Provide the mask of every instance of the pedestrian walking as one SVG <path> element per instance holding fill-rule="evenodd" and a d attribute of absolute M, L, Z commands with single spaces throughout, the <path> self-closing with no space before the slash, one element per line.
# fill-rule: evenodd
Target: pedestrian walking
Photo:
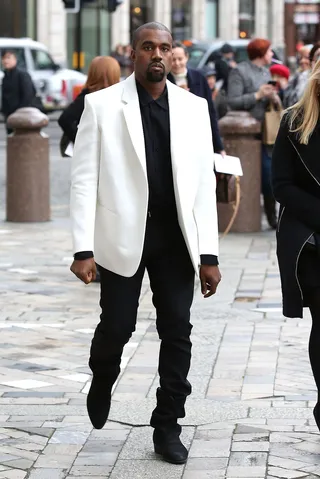
<path fill-rule="evenodd" d="M 218 89 L 217 82 L 216 73 L 215 69 L 208 67 L 210 66 L 206 66 L 201 70 L 206 79 L 210 90 L 212 99 L 215 105 L 216 110 L 218 118 L 219 119 L 226 115 L 228 111 L 228 104 L 226 95 L 225 90 L 221 89 L 221 84 Z"/>
<path fill-rule="evenodd" d="M 2 112 L 6 122 L 8 117 L 18 109 L 25 107 L 35 107 L 42 111 L 43 108 L 41 100 L 38 96 L 31 77 L 28 72 L 18 67 L 16 54 L 12 51 L 8 50 L 4 50 L 2 54 L 2 64 L 4 71 L 4 75 L 1 88 L 2 106 Z M 9 128 L 6 129 L 8 134 L 13 131 Z"/>
<path fill-rule="evenodd" d="M 139 296 L 144 273 L 148 271 L 157 317 L 156 325 L 161 342 L 159 360 L 160 386 L 157 391 L 157 404 L 152 414 L 150 425 L 154 428 L 153 439 L 155 451 L 169 462 L 180 464 L 186 462 L 188 453 L 180 439 L 181 427 L 177 420 L 185 416 L 185 402 L 192 389 L 187 378 L 191 359 L 191 334 L 190 309 L 193 299 L 195 272 L 200 276 L 202 293 L 206 299 L 214 294 L 220 279 L 218 263 L 218 236 L 212 137 L 207 102 L 177 87 L 166 79 L 172 63 L 172 35 L 165 25 L 153 22 L 141 26 L 134 32 L 132 56 L 135 73 L 122 82 L 109 88 L 85 96 L 85 109 L 80 121 L 72 163 L 71 210 L 74 250 L 74 261 L 70 270 L 85 283 L 90 283 L 96 275 L 95 260 L 99 265 L 101 280 L 101 316 L 92 341 L 89 363 L 93 376 L 87 400 L 88 413 L 94 428 L 103 428 L 109 414 L 112 387 L 119 375 L 122 351 L 135 329 Z"/>
<path fill-rule="evenodd" d="M 278 94 L 282 104 L 285 107 L 289 106 L 287 98 L 288 96 L 288 89 L 290 74 L 290 70 L 287 66 L 279 64 L 275 64 L 270 67 L 270 72 L 272 76 L 272 80 L 276 82 L 276 90 Z"/>
<path fill-rule="evenodd" d="M 173 83 L 181 87 L 194 94 L 207 100 L 211 122 L 213 146 L 216 153 L 225 154 L 223 143 L 220 135 L 217 115 L 211 92 L 206 79 L 202 73 L 196 70 L 187 67 L 189 56 L 186 46 L 179 42 L 174 42 L 173 47 L 173 59 L 171 73 L 168 74 L 168 79 Z"/>
<path fill-rule="evenodd" d="M 283 118 L 273 152 L 272 169 L 272 177 L 273 189 L 275 197 L 280 204 L 280 216 L 277 234 L 277 253 L 281 277 L 283 301 L 283 314 L 287 317 L 303 317 L 303 307 L 309 307 L 312 317 L 312 326 L 309 347 L 310 360 L 318 392 L 318 400 L 314 409 L 314 413 L 317 425 L 320 429 L 320 294 L 320 166 L 319 162 L 320 136 L 320 107 L 319 102 L 320 80 L 320 62 L 315 67 L 302 98 L 297 104 L 287 110 Z"/>
<path fill-rule="evenodd" d="M 290 80 L 286 93 L 287 97 L 287 105 L 291 106 L 298 102 L 301 98 L 303 94 L 307 84 L 310 74 L 311 70 L 310 51 L 310 47 L 304 46 L 299 50 L 298 57 L 299 67 L 297 71 Z"/>
<path fill-rule="evenodd" d="M 228 85 L 228 99 L 229 105 L 232 110 L 246 110 L 263 125 L 268 108 L 271 103 L 276 106 L 280 105 L 280 99 L 276 92 L 275 86 L 271 84 L 272 80 L 270 72 L 267 67 L 271 64 L 273 54 L 269 40 L 257 38 L 248 44 L 248 54 L 249 60 L 239 63 L 237 67 L 230 71 Z M 261 132 L 261 137 L 262 147 L 261 151 L 262 165 L 262 192 L 264 200 L 264 209 L 269 224 L 271 228 L 276 229 L 277 225 L 276 204 L 272 193 L 271 182 L 271 165 L 272 145 L 268 145 L 263 142 L 263 136 Z"/>

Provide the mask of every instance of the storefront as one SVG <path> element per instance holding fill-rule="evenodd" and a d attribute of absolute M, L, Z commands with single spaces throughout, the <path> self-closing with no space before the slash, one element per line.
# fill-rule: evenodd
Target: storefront
<path fill-rule="evenodd" d="M 67 14 L 67 43 L 68 63 L 71 67 L 83 71 L 85 74 L 88 70 L 89 64 L 94 57 L 100 55 L 109 55 L 111 50 L 110 39 L 110 14 L 105 7 L 105 2 L 102 0 L 97 0 L 94 2 L 83 6 L 78 14 Z"/>
<path fill-rule="evenodd" d="M 319 40 L 320 36 L 320 0 L 298 0 L 293 2 L 288 0 L 286 0 L 285 7 L 285 36 L 286 40 L 287 56 L 294 57 L 297 51 L 297 45 L 302 44 L 312 44 Z"/>

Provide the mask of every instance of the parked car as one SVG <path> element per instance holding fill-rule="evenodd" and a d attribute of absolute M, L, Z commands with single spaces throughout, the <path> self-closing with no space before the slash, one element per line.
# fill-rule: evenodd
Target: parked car
<path fill-rule="evenodd" d="M 185 42 L 187 46 L 189 54 L 189 61 L 188 63 L 189 67 L 201 70 L 205 66 L 214 67 L 215 63 L 221 54 L 220 51 L 223 45 L 226 43 L 230 44 L 233 48 L 235 52 L 235 61 L 239 63 L 248 59 L 247 50 L 248 43 L 252 40 L 246 39 L 239 39 L 237 40 L 208 42 L 188 41 Z M 273 63 L 282 63 L 279 49 L 273 49 L 274 54 Z"/>
<path fill-rule="evenodd" d="M 74 70 L 65 68 L 54 61 L 45 45 L 28 38 L 22 38 L 18 39 L 12 38 L 0 38 L 0 56 L 4 50 L 9 50 L 15 52 L 18 60 L 18 66 L 27 70 L 30 74 L 33 80 L 36 89 L 41 98 L 46 111 L 63 110 L 73 99 L 73 86 L 77 84 L 85 84 L 87 76 L 82 73 Z M 4 75 L 1 65 L 0 70 L 0 86 Z M 1 105 L 1 90 L 0 92 L 0 107 Z"/>

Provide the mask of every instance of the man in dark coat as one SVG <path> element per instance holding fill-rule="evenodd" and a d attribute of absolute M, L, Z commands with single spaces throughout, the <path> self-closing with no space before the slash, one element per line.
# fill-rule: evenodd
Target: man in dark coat
<path fill-rule="evenodd" d="M 17 65 L 17 59 L 15 53 L 7 50 L 3 52 L 2 59 L 2 63 L 4 71 L 4 75 L 2 83 L 2 113 L 7 121 L 8 116 L 15 112 L 19 108 L 32 106 L 41 109 L 40 101 L 37 97 L 35 88 L 30 75 L 27 71 L 20 69 Z M 8 128 L 6 128 L 9 134 L 12 131 Z"/>
<path fill-rule="evenodd" d="M 217 82 L 222 81 L 223 83 L 221 89 L 227 92 L 228 83 L 228 79 L 230 71 L 237 66 L 236 62 L 234 60 L 234 51 L 231 45 L 227 44 L 222 45 L 221 52 L 221 58 L 215 62 L 216 78 Z"/>

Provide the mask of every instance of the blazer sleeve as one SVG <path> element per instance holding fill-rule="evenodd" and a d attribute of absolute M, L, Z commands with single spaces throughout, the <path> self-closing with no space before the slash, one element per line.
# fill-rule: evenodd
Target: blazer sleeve
<path fill-rule="evenodd" d="M 289 213 L 314 231 L 320 234 L 320 200 L 306 191 L 297 186 L 295 182 L 295 171 L 294 164 L 297 157 L 298 153 L 293 144 L 289 138 L 289 126 L 286 116 L 282 120 L 276 141 L 274 147 L 272 157 L 272 185 L 275 198 Z"/>
<path fill-rule="evenodd" d="M 94 251 L 94 234 L 97 196 L 99 173 L 100 158 L 99 154 L 100 150 L 100 133 L 94 108 L 87 97 L 85 97 L 85 108 L 82 116 L 80 122 L 74 148 L 74 152 L 71 164 L 71 188 L 70 211 L 72 227 L 73 245 L 73 253 L 88 251 Z"/>
<path fill-rule="evenodd" d="M 240 72 L 238 68 L 233 68 L 230 72 L 228 80 L 228 104 L 232 110 L 250 110 L 254 107 L 257 102 L 255 97 L 255 93 L 245 93 L 244 81 Z"/>
<path fill-rule="evenodd" d="M 208 103 L 212 135 L 213 146 L 215 152 L 219 153 L 224 150 L 224 146 L 221 138 L 219 129 L 218 120 L 216 109 L 213 101 L 210 89 L 207 82 L 203 76 L 203 85 L 206 99 Z"/>
<path fill-rule="evenodd" d="M 212 142 L 212 137 L 209 113 L 207 103 L 202 101 L 199 111 L 199 121 L 201 121 L 201 128 L 198 129 L 201 131 L 201 146 L 199 160 L 199 184 L 193 210 L 195 221 L 197 226 L 199 253 L 200 255 L 213 255 L 218 257 L 219 253 L 219 243 L 217 214 L 216 197 L 216 180 L 214 172 L 214 154 Z"/>
<path fill-rule="evenodd" d="M 58 120 L 59 125 L 68 138 L 73 144 L 75 141 L 78 129 L 78 125 L 82 114 L 84 109 L 84 101 L 85 95 L 79 95 L 62 113 Z"/>

